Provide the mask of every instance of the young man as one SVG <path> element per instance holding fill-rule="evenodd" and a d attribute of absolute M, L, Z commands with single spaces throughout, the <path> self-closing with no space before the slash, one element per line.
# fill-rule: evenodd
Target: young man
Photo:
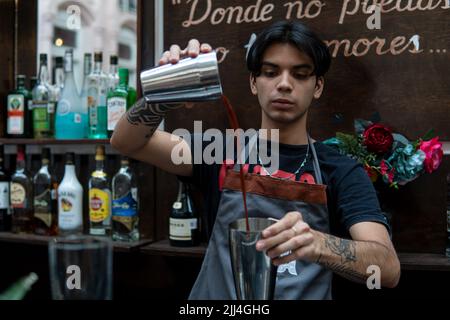
<path fill-rule="evenodd" d="M 302 24 L 294 22 L 278 22 L 262 32 L 250 48 L 247 63 L 250 73 L 251 92 L 258 98 L 262 111 L 261 129 L 279 129 L 280 139 L 279 160 L 280 170 L 271 172 L 260 163 L 248 167 L 250 183 L 256 192 L 249 192 L 249 215 L 275 218 L 281 220 L 265 231 L 256 249 L 266 252 L 279 267 L 275 299 L 331 299 L 331 281 L 333 272 L 364 285 L 369 276 L 367 272 L 370 266 L 380 267 L 382 286 L 391 288 L 397 286 L 400 275 L 400 265 L 389 235 L 387 221 L 381 213 L 374 189 L 362 166 L 324 145 L 309 138 L 307 127 L 307 120 L 311 102 L 321 97 L 324 87 L 324 76 L 331 65 L 331 56 L 326 46 L 312 31 Z M 229 223 L 243 217 L 242 197 L 234 169 L 221 164 L 211 165 L 173 164 L 171 159 L 172 149 L 182 144 L 184 154 L 191 155 L 191 145 L 180 139 L 173 139 L 171 134 L 156 130 L 167 112 L 179 106 L 159 106 L 147 105 L 141 100 L 121 120 L 111 141 L 113 146 L 123 154 L 148 163 L 179 176 L 187 177 L 203 191 L 207 210 L 215 219 L 215 225 L 203 267 L 191 294 L 191 299 L 236 299 L 228 249 L 227 230 Z M 192 39 L 185 50 L 174 44 L 163 56 L 159 64 L 177 63 L 180 59 L 210 52 L 212 47 Z M 337 237 L 341 233 L 352 240 Z"/>

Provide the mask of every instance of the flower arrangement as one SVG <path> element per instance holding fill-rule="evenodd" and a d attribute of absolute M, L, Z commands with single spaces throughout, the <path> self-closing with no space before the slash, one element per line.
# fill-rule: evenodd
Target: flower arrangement
<path fill-rule="evenodd" d="M 421 175 L 425 173 L 431 173 L 437 170 L 441 165 L 443 157 L 443 145 L 439 141 L 439 137 L 435 136 L 433 131 L 428 132 L 425 136 L 415 141 L 410 141 L 402 135 L 397 133 L 393 133 L 392 129 L 382 124 L 359 119 L 355 121 L 355 130 L 356 134 L 351 134 L 337 133 L 336 137 L 323 142 L 327 145 L 337 148 L 341 154 L 347 155 L 363 164 L 366 171 L 374 184 L 380 179 L 391 188 L 397 189 L 416 179 Z"/>

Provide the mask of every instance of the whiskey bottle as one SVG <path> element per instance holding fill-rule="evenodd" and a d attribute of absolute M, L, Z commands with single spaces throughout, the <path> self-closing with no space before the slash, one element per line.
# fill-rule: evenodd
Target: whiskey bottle
<path fill-rule="evenodd" d="M 18 146 L 16 171 L 11 178 L 10 196 L 10 200 L 12 211 L 12 231 L 15 233 L 25 233 L 29 234 L 33 232 L 33 181 L 30 174 L 26 169 L 25 152 L 24 146 Z"/>
<path fill-rule="evenodd" d="M 96 163 L 96 170 L 91 175 L 89 182 L 89 207 L 90 229 L 90 234 L 96 236 L 111 236 L 112 202 L 110 182 L 107 174 L 104 169 L 105 163 L 105 146 L 97 146 L 95 159 Z"/>
<path fill-rule="evenodd" d="M 118 241 L 132 242 L 139 240 L 139 235 L 138 224 L 139 218 L 138 214 L 139 210 L 138 192 L 137 183 L 135 176 L 129 165 L 129 158 L 123 157 L 121 161 L 121 167 L 118 173 L 114 176 L 112 184 L 113 194 L 113 206 L 112 210 L 113 218 L 113 240 Z"/>

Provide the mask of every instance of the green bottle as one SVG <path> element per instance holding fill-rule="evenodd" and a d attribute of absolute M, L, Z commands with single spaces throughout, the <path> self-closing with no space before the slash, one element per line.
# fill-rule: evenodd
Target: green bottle
<path fill-rule="evenodd" d="M 55 105 L 51 101 L 51 87 L 49 83 L 49 73 L 47 63 L 47 54 L 40 54 L 40 68 L 38 82 L 33 91 L 33 122 L 34 138 L 37 139 L 53 138 L 54 128 Z"/>
<path fill-rule="evenodd" d="M 18 75 L 16 81 L 16 89 L 8 95 L 7 100 L 7 133 L 9 137 L 14 138 L 30 138 L 31 133 L 29 130 L 30 126 L 29 124 L 30 120 L 29 105 L 29 101 L 31 97 L 29 91 L 26 89 L 25 84 L 26 77 L 23 75 Z"/>
<path fill-rule="evenodd" d="M 16 283 L 14 284 L 8 289 L 4 293 L 0 294 L 0 301 L 15 301 L 22 300 L 31 289 L 33 285 L 37 282 L 39 278 L 38 277 L 35 273 L 31 273 L 30 275 L 21 279 Z"/>
<path fill-rule="evenodd" d="M 128 89 L 129 74 L 129 70 L 124 68 L 119 68 L 119 84 L 114 90 L 109 92 L 107 101 L 108 119 L 108 133 L 110 138 L 115 129 L 117 124 L 123 115 L 126 113 L 130 106 L 129 102 L 130 96 Z"/>

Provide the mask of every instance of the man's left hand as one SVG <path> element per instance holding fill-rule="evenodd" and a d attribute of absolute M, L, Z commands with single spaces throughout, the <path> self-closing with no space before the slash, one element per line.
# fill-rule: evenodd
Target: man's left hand
<path fill-rule="evenodd" d="M 310 228 L 308 224 L 304 222 L 302 214 L 298 212 L 290 212 L 281 220 L 265 230 L 262 234 L 263 240 L 259 241 L 256 247 L 258 251 L 267 251 L 267 255 L 272 259 L 275 266 L 280 266 L 298 260 L 303 260 L 315 263 L 318 260 L 319 252 L 320 233 L 316 232 Z M 281 257 L 283 255 L 289 253 L 289 255 Z"/>

